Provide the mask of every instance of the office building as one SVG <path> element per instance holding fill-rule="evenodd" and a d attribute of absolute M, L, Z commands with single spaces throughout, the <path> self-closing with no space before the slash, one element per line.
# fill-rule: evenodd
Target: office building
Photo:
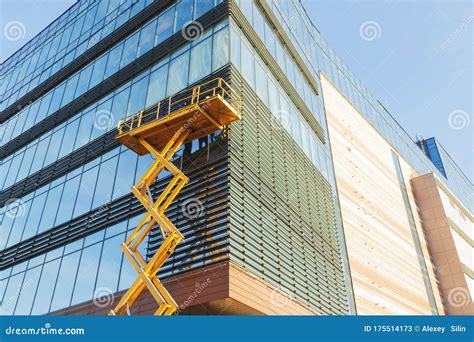
<path fill-rule="evenodd" d="M 119 247 L 144 214 L 144 209 L 129 190 L 153 161 L 149 156 L 139 157 L 115 140 L 117 120 L 191 87 L 215 78 L 223 78 L 242 98 L 241 120 L 225 129 L 182 149 L 173 161 L 191 180 L 165 213 L 185 237 L 158 275 L 179 305 L 179 314 L 285 314 L 294 315 L 401 314 L 459 314 L 472 312 L 472 184 L 447 155 L 440 154 L 445 173 L 441 172 L 437 161 L 430 159 L 339 59 L 311 22 L 298 0 L 204 0 L 118 1 L 79 1 L 1 65 L 0 161 L 0 295 L 3 315 L 74 314 L 106 314 L 137 276 Z M 144 294 L 132 309 L 132 314 L 151 314 L 157 306 L 151 295 Z M 151 258 L 161 243 L 159 227 L 154 227 L 141 252 Z M 152 185 L 153 194 L 159 193 L 167 183 L 166 176 Z"/>

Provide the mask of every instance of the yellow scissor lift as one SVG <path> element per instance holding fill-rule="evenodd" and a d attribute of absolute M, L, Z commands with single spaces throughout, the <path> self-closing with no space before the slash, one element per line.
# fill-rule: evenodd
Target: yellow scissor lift
<path fill-rule="evenodd" d="M 240 119 L 241 98 L 222 78 L 217 78 L 174 95 L 148 108 L 128 116 L 118 122 L 119 135 L 115 139 L 140 155 L 151 154 L 155 159 L 151 166 L 131 190 L 145 208 L 147 212 L 134 231 L 120 247 L 138 273 L 138 277 L 120 300 L 115 309 L 110 311 L 109 315 L 121 315 L 130 314 L 130 309 L 141 293 L 147 288 L 159 305 L 154 315 L 172 315 L 177 309 L 177 304 L 157 277 L 157 273 L 173 252 L 176 246 L 184 237 L 165 215 L 165 211 L 189 179 L 171 162 L 173 156 L 183 144 L 223 129 L 227 124 Z M 139 246 L 155 224 L 159 225 L 164 241 L 148 263 L 138 251 Z M 166 168 L 173 176 L 169 184 L 157 198 L 153 199 L 150 189 L 151 184 L 157 179 L 160 172 Z"/>

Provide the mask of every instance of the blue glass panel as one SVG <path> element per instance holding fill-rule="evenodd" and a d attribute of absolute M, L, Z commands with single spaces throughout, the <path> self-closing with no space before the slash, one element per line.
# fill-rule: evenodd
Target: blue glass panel
<path fill-rule="evenodd" d="M 174 6 L 173 6 L 161 15 L 159 16 L 156 37 L 155 42 L 155 46 L 159 44 L 171 35 L 173 31 L 174 18 L 175 16 L 174 10 Z"/>
<path fill-rule="evenodd" d="M 139 57 L 151 49 L 154 45 L 155 35 L 157 23 L 157 19 L 156 19 L 145 26 L 145 27 L 141 29 L 139 43 L 138 48 L 138 52 L 137 57 Z"/>
<path fill-rule="evenodd" d="M 43 268 L 38 288 L 36 294 L 31 314 L 35 315 L 44 314 L 50 311 L 49 310 L 54 288 L 58 274 L 58 270 L 60 265 L 60 258 L 45 264 Z"/>
<path fill-rule="evenodd" d="M 102 243 L 100 243 L 84 249 L 81 256 L 80 263 L 75 284 L 74 289 L 71 305 L 73 305 L 89 300 L 93 297 L 94 288 L 95 284 L 100 256 L 102 245 Z"/>
<path fill-rule="evenodd" d="M 169 71 L 167 90 L 167 96 L 174 94 L 183 89 L 187 86 L 187 80 L 189 64 L 189 50 L 178 57 L 171 61 Z"/>
<path fill-rule="evenodd" d="M 78 216 L 90 210 L 91 208 L 93 196 L 97 179 L 97 175 L 99 167 L 95 167 L 83 173 L 81 181 L 79 188 L 78 195 L 74 212 L 73 216 Z"/>
<path fill-rule="evenodd" d="M 138 45 L 139 37 L 139 33 L 135 33 L 134 35 L 128 38 L 125 42 L 124 49 L 121 60 L 120 66 L 121 68 L 127 65 L 133 61 L 136 58 Z"/>
<path fill-rule="evenodd" d="M 60 270 L 56 284 L 53 299 L 51 305 L 51 311 L 59 310 L 60 309 L 69 306 L 70 304 L 74 283 L 73 279 L 75 279 L 78 267 L 80 253 L 79 251 L 72 254 L 63 257 Z"/>
<path fill-rule="evenodd" d="M 195 9 L 195 18 L 198 18 L 208 11 L 212 9 L 214 5 L 214 0 L 196 0 Z"/>
<path fill-rule="evenodd" d="M 55 224 L 56 226 L 71 219 L 72 215 L 78 188 L 80 179 L 80 177 L 75 177 L 74 179 L 70 180 L 65 183 L 64 190 L 61 199 L 57 208 L 58 213 L 62 214 L 58 215 Z"/>
<path fill-rule="evenodd" d="M 42 267 L 38 267 L 31 269 L 26 272 L 24 281 L 21 290 L 17 305 L 15 311 L 15 315 L 29 315 L 32 307 L 34 297 L 38 283 L 41 273 Z"/>
<path fill-rule="evenodd" d="M 107 65 L 104 77 L 104 79 L 108 78 L 110 76 L 116 72 L 117 72 L 120 66 L 120 63 L 124 45 L 124 43 L 121 43 L 110 51 L 108 58 Z"/>
<path fill-rule="evenodd" d="M 180 1 L 176 6 L 176 16 L 175 27 L 174 32 L 178 31 L 188 23 L 192 21 L 193 17 L 193 1 L 189 1 L 183 0 L 185 1 Z"/>

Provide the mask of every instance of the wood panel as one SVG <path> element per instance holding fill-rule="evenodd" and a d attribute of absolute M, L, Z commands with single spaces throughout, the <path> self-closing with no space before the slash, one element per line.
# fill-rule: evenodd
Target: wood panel
<path fill-rule="evenodd" d="M 431 314 L 431 310 L 405 208 L 392 158 L 392 148 L 385 140 L 332 84 L 327 78 L 322 76 L 322 85 L 334 161 L 335 170 L 355 297 L 358 314 Z M 429 258 L 425 258 L 429 268 L 433 268 Z M 434 292 L 440 292 L 435 287 Z"/>

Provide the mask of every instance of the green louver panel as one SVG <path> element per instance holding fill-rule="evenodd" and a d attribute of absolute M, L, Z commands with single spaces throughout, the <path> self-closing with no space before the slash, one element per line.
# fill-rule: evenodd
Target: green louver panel
<path fill-rule="evenodd" d="M 278 287 L 282 287 L 303 303 L 307 304 L 321 314 L 348 314 L 347 301 L 335 220 L 331 188 L 329 184 L 286 132 L 278 123 L 237 71 L 233 70 L 231 74 L 232 87 L 240 92 L 243 99 L 242 120 L 231 125 L 229 132 L 230 196 L 230 258 L 251 272 Z"/>

